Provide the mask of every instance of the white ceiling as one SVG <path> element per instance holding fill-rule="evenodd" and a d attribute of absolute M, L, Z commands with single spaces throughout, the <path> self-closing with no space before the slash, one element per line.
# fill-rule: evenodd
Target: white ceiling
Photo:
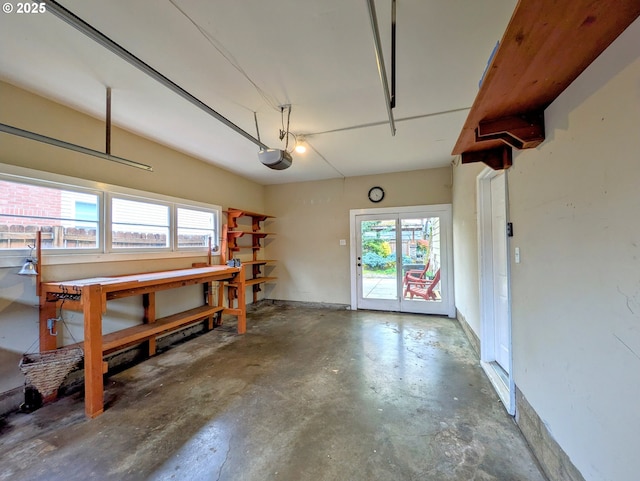
<path fill-rule="evenodd" d="M 273 148 L 285 148 L 277 136 L 281 125 L 280 105 L 292 105 L 290 132 L 305 135 L 310 148 L 304 155 L 294 153 L 293 166 L 284 171 L 272 171 L 258 162 L 257 146 L 51 14 L 0 14 L 0 78 L 98 118 L 104 118 L 106 86 L 112 87 L 112 120 L 116 125 L 264 184 L 272 184 L 413 170 L 450 165 L 451 152 L 478 89 L 478 83 L 494 45 L 501 38 L 517 1 L 511 0 L 397 0 L 396 136 L 392 136 L 378 71 L 366 0 L 210 0 L 60 0 L 59 3 L 241 128 L 256 137 L 254 115 L 256 111 L 262 141 Z M 386 67 L 390 72 L 391 0 L 376 0 Z M 153 159 L 131 158 L 136 161 L 153 165 Z"/>

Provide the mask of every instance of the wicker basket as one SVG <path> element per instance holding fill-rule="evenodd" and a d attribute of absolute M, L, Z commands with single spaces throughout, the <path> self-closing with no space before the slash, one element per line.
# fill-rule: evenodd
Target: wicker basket
<path fill-rule="evenodd" d="M 77 365 L 83 357 L 83 351 L 79 348 L 72 348 L 68 349 L 62 348 L 56 350 L 25 354 L 19 364 L 20 369 L 25 376 L 28 383 L 35 387 L 40 393 L 45 398 L 55 393 L 62 383 L 65 378 Z"/>

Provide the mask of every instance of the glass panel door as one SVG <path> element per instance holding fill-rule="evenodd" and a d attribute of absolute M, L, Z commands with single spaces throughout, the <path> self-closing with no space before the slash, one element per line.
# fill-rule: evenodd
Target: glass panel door
<path fill-rule="evenodd" d="M 370 215 L 358 217 L 358 277 L 359 307 L 367 309 L 397 310 L 399 306 L 398 283 L 398 258 L 396 250 L 398 216 L 389 216 Z"/>
<path fill-rule="evenodd" d="M 442 277 L 442 232 L 440 215 L 403 218 L 400 221 L 402 235 L 402 306 L 401 310 L 410 312 L 433 313 L 440 311 L 443 300 Z"/>
<path fill-rule="evenodd" d="M 366 213 L 367 211 L 352 211 L 352 230 L 355 240 L 355 249 L 352 253 L 355 266 L 355 294 L 352 298 L 352 305 L 359 309 L 371 309 L 454 316 L 453 284 L 450 272 L 452 264 L 450 259 L 451 245 L 451 209 L 449 205 L 435 206 L 401 207 L 394 211 L 387 209 L 382 213 Z"/>

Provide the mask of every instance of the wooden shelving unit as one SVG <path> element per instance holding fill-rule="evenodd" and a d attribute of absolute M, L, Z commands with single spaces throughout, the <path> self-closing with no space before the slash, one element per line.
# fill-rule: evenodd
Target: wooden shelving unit
<path fill-rule="evenodd" d="M 261 290 L 261 284 L 275 282 L 278 278 L 271 276 L 264 276 L 263 269 L 265 265 L 275 263 L 275 260 L 259 259 L 261 251 L 264 247 L 262 243 L 265 238 L 274 234 L 262 230 L 264 221 L 273 218 L 273 216 L 230 207 L 226 212 L 228 222 L 227 233 L 227 259 L 234 259 L 243 250 L 252 250 L 252 259 L 247 261 L 240 260 L 246 267 L 246 273 L 245 286 L 252 286 L 253 302 L 257 302 L 258 294 Z M 236 297 L 236 287 L 233 283 L 229 283 L 228 296 L 229 304 L 231 308 Z M 239 225 L 238 218 L 251 218 L 251 231 L 244 225 Z M 238 240 L 244 237 L 251 237 L 251 244 L 243 244 Z"/>

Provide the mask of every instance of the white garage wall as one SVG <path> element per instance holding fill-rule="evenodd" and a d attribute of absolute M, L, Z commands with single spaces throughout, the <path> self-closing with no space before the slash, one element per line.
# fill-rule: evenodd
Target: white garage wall
<path fill-rule="evenodd" d="M 456 305 L 460 319 L 468 324 L 478 337 L 481 333 L 479 298 L 477 219 L 477 207 L 476 178 L 486 167 L 483 163 L 469 164 L 462 166 L 456 163 L 453 172 L 453 220 L 454 254 L 454 274 Z"/>
<path fill-rule="evenodd" d="M 640 120 L 640 21 L 635 21 L 545 112 L 547 139 L 539 148 L 517 153 L 509 173 L 510 216 L 515 232 L 511 246 L 514 377 L 517 385 L 550 432 L 587 481 L 636 481 L 640 470 L 640 458 L 637 454 L 640 413 L 637 400 L 640 396 L 640 149 L 638 142 Z M 477 266 L 471 258 L 477 247 L 468 190 L 475 190 L 475 166 L 461 166 L 454 168 L 454 234 L 457 283 L 468 277 L 471 287 L 456 289 L 458 308 L 478 334 L 477 303 L 474 291 Z M 513 264 L 513 247 L 520 247 L 522 263 Z"/>

